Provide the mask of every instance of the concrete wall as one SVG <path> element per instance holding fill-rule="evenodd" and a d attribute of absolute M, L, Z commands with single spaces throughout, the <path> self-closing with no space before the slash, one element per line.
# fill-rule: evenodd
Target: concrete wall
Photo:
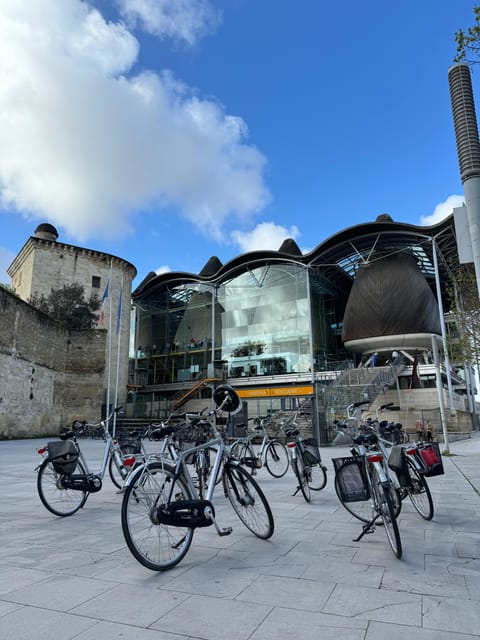
<path fill-rule="evenodd" d="M 68 424 L 75 418 L 84 418 L 91 421 L 100 419 L 105 369 L 105 348 L 107 332 L 103 330 L 68 332 L 48 317 L 38 311 L 5 289 L 0 288 L 0 438 L 31 437 L 58 432 L 59 428 Z"/>

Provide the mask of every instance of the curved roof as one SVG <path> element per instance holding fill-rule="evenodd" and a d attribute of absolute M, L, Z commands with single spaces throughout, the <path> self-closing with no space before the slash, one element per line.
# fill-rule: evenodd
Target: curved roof
<path fill-rule="evenodd" d="M 435 277 L 433 251 L 433 240 L 437 246 L 439 255 L 438 263 L 441 280 L 448 280 L 449 264 L 458 263 L 458 252 L 455 233 L 453 214 L 436 225 L 430 226 L 418 226 L 405 223 L 394 222 L 387 214 L 382 214 L 375 222 L 365 223 L 347 228 L 328 238 L 319 244 L 310 253 L 302 254 L 293 240 L 284 241 L 279 251 L 263 250 L 245 253 L 223 264 L 215 260 L 209 261 L 200 274 L 180 272 L 167 272 L 154 277 L 149 274 L 132 293 L 133 299 L 140 298 L 172 281 L 187 281 L 219 284 L 251 268 L 268 263 L 281 262 L 290 262 L 311 267 L 324 277 L 345 289 L 349 288 L 360 266 L 400 252 L 406 252 L 414 257 L 431 288 L 435 288 Z"/>

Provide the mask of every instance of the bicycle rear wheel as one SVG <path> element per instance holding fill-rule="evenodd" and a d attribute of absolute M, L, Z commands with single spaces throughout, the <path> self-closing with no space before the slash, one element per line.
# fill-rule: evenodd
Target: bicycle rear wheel
<path fill-rule="evenodd" d="M 256 457 L 255 452 L 250 444 L 245 442 L 238 442 L 233 445 L 231 452 L 234 457 L 240 462 L 240 464 L 254 471 L 256 468 Z"/>
<path fill-rule="evenodd" d="M 134 467 L 126 468 L 123 464 L 120 469 L 115 462 L 113 454 L 111 454 L 109 458 L 108 469 L 109 475 L 112 482 L 117 488 L 121 489 L 126 478 L 130 473 Z M 129 457 L 134 454 L 138 453 L 138 448 L 133 445 L 127 445 L 129 444 L 121 446 L 122 457 Z"/>
<path fill-rule="evenodd" d="M 397 558 L 401 558 L 402 554 L 402 545 L 397 521 L 395 514 L 390 490 L 380 480 L 375 470 L 376 469 L 372 469 L 372 490 L 375 494 L 375 500 L 377 512 L 380 516 L 382 520 L 387 538 L 392 551 Z"/>
<path fill-rule="evenodd" d="M 273 440 L 268 445 L 265 452 L 265 465 L 269 473 L 274 477 L 279 478 L 284 476 L 288 470 L 289 464 L 288 452 L 284 444 L 277 440 Z"/>
<path fill-rule="evenodd" d="M 407 463 L 410 480 L 410 485 L 405 488 L 408 495 L 414 507 L 421 517 L 427 520 L 432 520 L 434 513 L 434 508 L 432 496 L 425 477 L 419 473 L 415 466 L 414 462 L 407 457 Z"/>
<path fill-rule="evenodd" d="M 308 484 L 311 490 L 318 491 L 324 489 L 327 483 L 327 475 L 326 468 L 320 463 L 306 467 L 308 474 L 309 479 Z"/>
<path fill-rule="evenodd" d="M 77 511 L 84 506 L 89 494 L 87 491 L 68 489 L 63 488 L 61 480 L 63 476 L 56 472 L 51 462 L 44 460 L 41 464 L 38 471 L 37 482 L 37 488 L 40 499 L 43 504 L 49 511 L 55 515 L 63 517 L 72 515 Z M 77 474 L 85 475 L 85 470 L 79 459 L 74 473 Z"/>
<path fill-rule="evenodd" d="M 371 522 L 374 512 L 373 502 L 371 498 L 365 500 L 361 500 L 349 502 L 343 501 L 340 489 L 340 482 L 337 476 L 342 473 L 344 469 L 340 468 L 336 473 L 335 478 L 334 485 L 337 496 L 342 505 L 352 516 L 365 523 Z"/>
<path fill-rule="evenodd" d="M 274 534 L 274 522 L 272 513 L 265 495 L 253 477 L 241 466 L 236 462 L 225 462 L 222 477 L 225 494 L 239 518 L 248 529 L 259 538 L 268 539 Z"/>
<path fill-rule="evenodd" d="M 161 462 L 154 462 L 139 468 L 131 478 L 123 496 L 121 515 L 122 529 L 127 546 L 137 561 L 150 570 L 163 571 L 171 568 L 180 562 L 189 550 L 193 538 L 194 528 L 162 524 L 158 522 L 158 508 L 174 501 L 193 499 L 188 487 L 181 478 L 174 479 L 174 468 Z"/>

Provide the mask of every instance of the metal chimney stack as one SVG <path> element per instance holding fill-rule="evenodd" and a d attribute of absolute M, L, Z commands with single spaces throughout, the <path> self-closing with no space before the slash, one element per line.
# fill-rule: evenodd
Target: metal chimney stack
<path fill-rule="evenodd" d="M 478 289 L 480 297 L 480 146 L 469 65 L 465 63 L 459 63 L 452 66 L 448 72 L 450 92 L 461 178 L 464 190 L 469 231 Z"/>

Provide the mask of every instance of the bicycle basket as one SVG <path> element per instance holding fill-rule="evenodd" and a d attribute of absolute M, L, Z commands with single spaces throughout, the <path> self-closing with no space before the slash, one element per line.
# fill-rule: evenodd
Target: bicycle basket
<path fill-rule="evenodd" d="M 302 452 L 305 463 L 312 466 L 317 465 L 321 463 L 321 457 L 318 445 L 316 439 L 313 437 L 301 441 Z"/>
<path fill-rule="evenodd" d="M 332 461 L 334 465 L 336 479 L 338 488 L 342 502 L 351 502 L 364 501 L 370 499 L 370 493 L 366 476 L 364 455 L 342 458 L 333 458 Z"/>
<path fill-rule="evenodd" d="M 64 475 L 72 475 L 77 465 L 78 453 L 74 443 L 70 440 L 47 442 L 48 458 L 57 473 Z"/>
<path fill-rule="evenodd" d="M 438 442 L 431 442 L 433 443 L 426 444 L 419 448 L 420 462 L 423 467 L 423 474 L 428 477 L 431 477 L 444 474 L 444 469 Z"/>

